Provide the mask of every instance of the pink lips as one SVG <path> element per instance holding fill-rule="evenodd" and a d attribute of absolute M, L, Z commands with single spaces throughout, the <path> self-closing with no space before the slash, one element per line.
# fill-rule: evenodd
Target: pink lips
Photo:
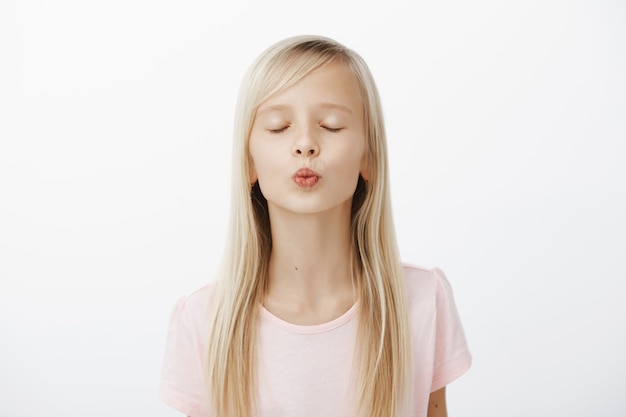
<path fill-rule="evenodd" d="M 309 168 L 301 168 L 293 175 L 292 179 L 299 187 L 304 188 L 310 188 L 316 185 L 320 178 L 319 174 L 313 170 Z"/>

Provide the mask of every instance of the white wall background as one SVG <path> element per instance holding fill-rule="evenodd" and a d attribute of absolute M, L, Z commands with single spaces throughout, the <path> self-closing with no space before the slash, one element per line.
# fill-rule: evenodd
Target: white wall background
<path fill-rule="evenodd" d="M 118 0 L 103 2 L 22 0 L 0 3 L 0 416 L 177 416 L 155 398 L 168 318 L 176 299 L 211 280 L 220 256 L 228 213 L 231 129 L 236 92 L 244 70 L 261 50 L 283 37 L 309 32 L 333 37 L 361 53 L 371 66 L 382 94 L 388 128 L 396 222 L 404 259 L 418 264 L 443 267 L 453 285 L 474 358 L 472 370 L 448 388 L 450 416 L 626 416 L 624 389 L 626 240 L 626 3 L 619 1 L 519 1 L 393 2 L 285 1 L 247 2 Z"/>

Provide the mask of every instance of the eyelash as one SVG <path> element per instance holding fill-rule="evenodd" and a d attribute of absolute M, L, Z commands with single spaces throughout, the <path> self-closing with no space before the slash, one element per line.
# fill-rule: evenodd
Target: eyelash
<path fill-rule="evenodd" d="M 287 130 L 290 126 L 284 126 L 284 127 L 277 129 L 269 129 L 270 134 L 279 134 Z M 332 128 L 325 126 L 320 126 L 329 132 L 333 133 L 337 133 L 345 128 Z"/>
<path fill-rule="evenodd" d="M 269 129 L 269 132 L 272 134 L 278 134 L 283 132 L 289 128 L 289 126 L 284 126 L 284 127 L 277 129 Z"/>

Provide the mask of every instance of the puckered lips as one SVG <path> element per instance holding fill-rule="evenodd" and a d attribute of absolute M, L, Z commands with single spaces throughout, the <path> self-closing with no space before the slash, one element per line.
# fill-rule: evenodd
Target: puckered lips
<path fill-rule="evenodd" d="M 317 172 L 307 167 L 302 167 L 293 175 L 292 179 L 297 186 L 301 188 L 311 188 L 315 186 L 318 182 L 321 177 Z"/>

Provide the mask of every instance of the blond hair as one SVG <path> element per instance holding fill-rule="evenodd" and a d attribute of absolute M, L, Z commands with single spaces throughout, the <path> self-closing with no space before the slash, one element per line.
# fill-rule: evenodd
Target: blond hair
<path fill-rule="evenodd" d="M 257 185 L 250 188 L 249 138 L 258 106 L 274 94 L 294 84 L 316 69 L 332 61 L 342 61 L 352 70 L 358 82 L 364 106 L 366 141 L 366 155 L 369 171 L 367 186 L 361 177 L 352 200 L 351 233 L 354 256 L 350 261 L 359 303 L 358 326 L 354 360 L 355 415 L 361 417 L 387 417 L 396 415 L 409 385 L 411 351 L 404 277 L 398 254 L 389 194 L 386 140 L 380 100 L 373 78 L 366 64 L 358 54 L 331 39 L 315 36 L 300 36 L 284 40 L 272 46 L 259 56 L 248 71 L 242 83 L 236 112 L 230 231 L 220 276 L 211 300 L 211 328 L 206 360 L 209 394 L 216 416 L 241 417 L 256 414 L 256 354 L 258 309 L 265 291 L 268 263 L 271 250 L 271 237 L 266 202 Z"/>

